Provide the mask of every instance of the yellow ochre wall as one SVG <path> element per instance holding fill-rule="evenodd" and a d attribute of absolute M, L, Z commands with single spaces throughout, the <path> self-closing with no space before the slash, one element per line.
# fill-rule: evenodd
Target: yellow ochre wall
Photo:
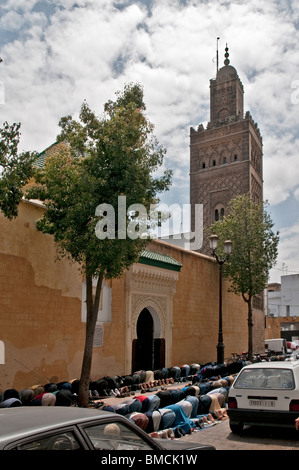
<path fill-rule="evenodd" d="M 58 377 L 63 380 L 76 373 L 81 360 L 81 351 L 84 334 L 84 325 L 77 318 L 81 310 L 81 274 L 67 261 L 55 261 L 57 253 L 51 237 L 36 231 L 35 223 L 41 214 L 41 207 L 28 203 L 20 203 L 18 218 L 10 221 L 0 214 L 0 338 L 5 344 L 5 364 L 0 364 L 0 389 L 14 387 L 24 387 Z"/>
<path fill-rule="evenodd" d="M 81 319 L 82 297 L 82 276 L 76 266 L 66 258 L 58 260 L 55 246 L 51 236 L 38 232 L 35 227 L 36 220 L 40 217 L 43 208 L 37 203 L 21 202 L 18 217 L 10 221 L 0 214 L 0 338 L 5 348 L 5 360 L 0 366 L 0 393 L 9 388 L 21 389 L 29 386 L 79 378 L 84 348 L 85 324 Z M 172 355 L 166 367 L 191 363 L 204 363 L 216 360 L 216 346 L 218 338 L 218 267 L 212 258 L 184 250 L 161 241 L 151 241 L 146 249 L 169 255 L 183 264 L 176 283 L 176 291 L 173 297 L 172 330 Z M 111 321 L 103 324 L 103 347 L 94 347 L 91 377 L 92 381 L 107 375 L 123 375 L 131 373 L 126 362 L 125 330 L 130 327 L 126 319 L 126 285 L 125 276 L 107 282 L 112 288 Z M 240 297 L 227 292 L 226 280 L 223 287 L 223 331 L 226 357 L 230 356 L 231 352 L 240 352 L 247 349 L 247 307 Z"/>

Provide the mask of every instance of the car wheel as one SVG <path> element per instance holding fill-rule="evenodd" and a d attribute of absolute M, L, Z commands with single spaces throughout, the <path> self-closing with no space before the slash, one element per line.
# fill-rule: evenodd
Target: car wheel
<path fill-rule="evenodd" d="M 244 427 L 243 423 L 231 423 L 230 421 L 230 428 L 233 433 L 237 434 L 241 434 L 242 432 Z"/>

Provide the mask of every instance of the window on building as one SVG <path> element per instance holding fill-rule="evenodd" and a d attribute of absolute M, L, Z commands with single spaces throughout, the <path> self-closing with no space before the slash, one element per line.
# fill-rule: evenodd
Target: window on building
<path fill-rule="evenodd" d="M 213 160 L 213 166 L 216 166 L 216 160 Z"/>
<path fill-rule="evenodd" d="M 217 207 L 215 210 L 214 216 L 215 220 L 216 221 L 220 219 L 223 219 L 224 215 L 224 207 Z"/>
<path fill-rule="evenodd" d="M 205 169 L 205 162 L 202 163 L 202 168 Z"/>
<path fill-rule="evenodd" d="M 112 289 L 110 286 L 108 281 L 103 281 L 102 290 L 101 300 L 100 302 L 97 321 L 98 323 L 109 322 L 111 321 L 111 311 L 112 293 Z M 81 312 L 81 321 L 86 323 L 86 317 L 87 313 L 86 306 L 86 280 L 82 284 L 82 289 Z M 97 280 L 95 277 L 93 280 L 93 294 L 95 294 Z"/>

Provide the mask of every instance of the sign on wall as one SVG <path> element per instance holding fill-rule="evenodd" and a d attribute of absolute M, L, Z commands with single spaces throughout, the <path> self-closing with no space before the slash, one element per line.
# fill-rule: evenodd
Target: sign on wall
<path fill-rule="evenodd" d="M 97 324 L 95 328 L 94 338 L 93 343 L 93 347 L 102 347 L 103 345 L 103 325 Z"/>
<path fill-rule="evenodd" d="M 5 364 L 5 349 L 3 341 L 0 341 L 0 364 Z"/>

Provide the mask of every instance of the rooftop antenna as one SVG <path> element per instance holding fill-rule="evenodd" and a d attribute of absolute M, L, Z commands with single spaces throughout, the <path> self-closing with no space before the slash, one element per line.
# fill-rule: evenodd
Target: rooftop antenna
<path fill-rule="evenodd" d="M 218 72 L 219 61 L 218 56 L 218 42 L 220 38 L 218 37 L 217 37 L 216 52 L 216 68 L 217 68 L 216 72 Z"/>

